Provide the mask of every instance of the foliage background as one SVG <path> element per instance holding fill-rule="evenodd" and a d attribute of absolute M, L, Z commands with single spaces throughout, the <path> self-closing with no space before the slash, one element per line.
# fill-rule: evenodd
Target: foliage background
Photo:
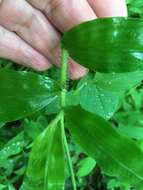
<path fill-rule="evenodd" d="M 48 124 L 54 116 L 54 114 L 58 108 L 52 102 L 47 108 L 29 117 L 19 121 L 6 124 L 0 122 L 0 190 L 14 190 L 19 189 L 22 183 L 27 164 L 30 148 L 33 141 Z M 79 190 L 117 190 L 129 190 L 132 188 L 123 186 L 120 182 L 113 178 L 108 177 L 101 172 L 100 168 L 93 159 L 86 156 L 78 146 L 74 144 L 67 130 L 70 150 L 76 176 L 77 185 Z M 119 126 L 126 125 L 128 130 L 121 129 L 124 134 L 132 137 L 132 135 L 134 132 L 134 126 L 143 128 L 143 83 L 138 86 L 125 94 L 125 96 L 121 98 L 119 108 L 115 114 L 111 121 L 115 126 Z M 129 16 L 133 17 L 142 18 L 143 16 L 143 0 L 127 0 Z M 23 67 L 18 66 L 10 61 L 1 59 L 0 62 L 0 68 L 10 68 L 16 70 L 29 70 Z M 56 68 L 52 68 L 52 69 L 41 74 L 46 75 L 58 80 L 59 72 Z M 140 134 L 140 131 L 136 131 L 136 134 L 139 139 L 138 143 L 143 150 L 143 135 Z M 69 88 L 74 89 L 78 85 L 79 81 L 69 81 Z M 72 189 L 71 183 L 69 179 L 67 179 L 66 184 L 66 190 Z"/>

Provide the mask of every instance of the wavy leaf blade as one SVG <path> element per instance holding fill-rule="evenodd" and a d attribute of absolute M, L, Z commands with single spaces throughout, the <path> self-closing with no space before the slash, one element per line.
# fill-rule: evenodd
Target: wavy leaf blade
<path fill-rule="evenodd" d="M 108 175 L 116 177 L 123 183 L 137 187 L 140 189 L 143 185 L 143 163 L 142 165 L 143 154 L 137 145 L 131 140 L 125 137 L 120 135 L 109 123 L 97 115 L 91 113 L 84 110 L 78 106 L 74 107 L 71 107 L 67 109 L 66 119 L 67 123 L 66 124 L 69 129 L 75 140 L 83 149 L 88 155 L 94 158 L 101 167 L 103 171 Z M 79 114 L 81 119 L 78 118 Z"/>
<path fill-rule="evenodd" d="M 115 72 L 119 73 L 135 71 L 139 70 L 143 70 L 143 40 L 142 42 L 143 36 L 143 20 L 139 19 L 119 17 L 115 17 L 111 18 L 101 18 L 83 23 L 66 32 L 62 39 L 62 44 L 68 51 L 71 57 L 80 64 L 92 70 L 105 73 Z"/>

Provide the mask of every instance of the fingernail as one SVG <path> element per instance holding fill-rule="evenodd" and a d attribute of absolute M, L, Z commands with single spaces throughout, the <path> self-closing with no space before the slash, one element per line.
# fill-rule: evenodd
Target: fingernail
<path fill-rule="evenodd" d="M 39 71 L 43 71 L 48 69 L 52 66 L 51 65 L 47 59 L 41 56 L 42 57 L 35 57 L 35 58 L 32 65 L 33 68 Z"/>

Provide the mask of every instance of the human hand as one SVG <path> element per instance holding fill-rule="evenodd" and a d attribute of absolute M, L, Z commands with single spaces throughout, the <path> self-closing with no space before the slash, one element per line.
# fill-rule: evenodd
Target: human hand
<path fill-rule="evenodd" d="M 22 64 L 26 66 L 31 67 L 37 70 L 44 70 L 50 68 L 51 64 L 55 64 L 56 66 L 60 66 L 60 39 L 63 33 L 72 27 L 80 23 L 85 21 L 94 19 L 98 17 L 123 16 L 127 16 L 127 10 L 125 0 L 26 0 L 1 0 L 0 9 L 0 57 L 7 58 Z M 79 78 L 86 73 L 86 69 L 81 66 L 77 64 L 72 60 L 70 60 L 69 65 L 69 73 L 71 78 Z"/>

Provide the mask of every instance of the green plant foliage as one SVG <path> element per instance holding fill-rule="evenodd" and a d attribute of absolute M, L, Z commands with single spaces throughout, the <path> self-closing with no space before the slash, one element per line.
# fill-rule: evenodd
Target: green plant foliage
<path fill-rule="evenodd" d="M 111 118 L 117 109 L 119 105 L 119 100 L 120 98 L 124 93 L 125 92 L 130 90 L 141 82 L 143 78 L 143 72 L 141 71 L 136 71 L 138 72 L 120 73 L 105 73 L 96 73 L 95 76 L 90 76 L 90 75 L 81 79 L 76 88 L 76 89 L 67 92 L 66 99 L 66 105 L 70 106 L 75 105 L 81 105 L 81 107 L 90 112 L 98 114 L 103 117 L 107 119 Z M 60 109 L 60 100 L 59 102 L 60 97 L 58 97 L 52 101 L 47 107 L 46 112 L 49 116 L 49 114 L 58 113 Z M 127 82 L 122 82 L 125 81 Z"/>
<path fill-rule="evenodd" d="M 138 190 L 143 190 L 143 134 L 143 71 L 141 71 L 143 67 L 143 21 L 139 19 L 143 17 L 143 0 L 127 0 L 129 16 L 136 17 L 136 19 L 130 18 L 112 18 L 98 19 L 81 24 L 72 29 L 65 34 L 62 40 L 61 69 L 54 68 L 39 74 L 34 73 L 23 67 L 15 64 L 8 60 L 0 59 L 0 190 L 7 190 L 96 190 L 131 190 L 133 185 Z M 67 78 L 67 70 L 68 54 L 67 49 L 72 57 L 81 64 L 89 68 L 89 73 L 79 81 L 72 81 Z M 64 119 L 68 128 L 64 131 Z M 107 123 L 106 119 L 110 119 Z M 70 108 L 63 108 L 70 106 Z"/>
<path fill-rule="evenodd" d="M 143 79 L 143 72 L 141 71 L 136 71 L 138 72 L 121 73 L 107 73 L 109 74 L 101 73 L 96 73 L 95 78 L 95 79 L 90 82 L 97 84 L 96 85 L 101 87 L 106 90 L 117 93 L 118 94 L 125 94 L 123 93 L 132 89 L 132 88 L 137 86 Z"/>
<path fill-rule="evenodd" d="M 99 115 L 107 119 L 109 119 L 114 113 L 117 110 L 119 102 L 119 97 L 116 93 L 105 90 L 93 83 L 89 81 L 87 82 L 83 82 L 81 87 L 79 83 L 79 86 L 76 92 L 73 93 L 71 97 L 69 96 L 67 96 L 67 105 L 79 105 L 86 110 Z M 78 97 L 78 101 L 77 102 L 77 97 Z M 69 95 L 71 95 L 70 93 Z M 78 93 L 78 96 L 77 95 Z M 76 96 L 73 96 L 74 95 Z"/>
<path fill-rule="evenodd" d="M 118 129 L 118 131 L 122 132 L 120 133 L 126 135 L 128 137 L 133 138 L 131 139 L 143 140 L 143 128 L 141 127 L 137 127 L 133 126 L 135 127 L 131 126 L 122 126 L 120 125 Z"/>
<path fill-rule="evenodd" d="M 62 44 L 68 51 L 71 57 L 80 64 L 92 70 L 107 73 L 115 72 L 119 73 L 135 71 L 139 70 L 143 70 L 143 56 L 142 52 L 143 44 L 141 39 L 143 38 L 143 20 L 130 18 L 114 17 L 116 18 L 102 18 L 86 22 L 79 25 L 70 30 L 71 31 L 66 32 L 62 40 Z"/>
<path fill-rule="evenodd" d="M 4 166 L 4 163 L 7 164 L 6 160 L 10 157 L 16 155 L 22 151 L 25 145 L 26 141 L 24 139 L 24 135 L 22 131 L 21 133 L 20 133 L 9 141 L 0 151 L 0 165 L 1 167 Z"/>
<path fill-rule="evenodd" d="M 136 17 L 138 17 L 143 18 L 143 1 L 141 0 L 127 0 L 128 8 L 128 12 L 129 16 Z"/>
<path fill-rule="evenodd" d="M 5 185 L 0 184 L 0 190 L 4 190 L 6 187 Z"/>
<path fill-rule="evenodd" d="M 25 189 L 28 190 L 60 190 L 64 188 L 65 176 L 65 159 L 64 161 L 65 156 L 62 133 L 61 127 L 59 121 L 59 117 L 57 117 L 36 139 L 33 144 L 31 152 L 25 179 L 22 188 L 21 186 L 21 190 Z"/>
<path fill-rule="evenodd" d="M 96 115 L 86 111 L 79 107 L 71 107 L 66 110 L 66 118 L 67 126 L 71 132 L 75 140 L 84 150 L 87 154 L 95 159 L 100 166 L 104 172 L 110 176 L 116 176 L 122 183 L 133 186 L 138 188 L 138 190 L 142 189 L 143 185 L 143 169 L 142 162 L 140 162 L 143 158 L 143 153 L 135 143 L 131 140 L 125 137 L 120 135 L 109 123 L 100 117 Z M 80 120 L 78 115 L 80 115 Z"/>
<path fill-rule="evenodd" d="M 15 188 L 13 186 L 9 185 L 8 188 L 8 190 L 15 190 Z"/>
<path fill-rule="evenodd" d="M 36 74 L 28 72 L 18 71 L 20 72 L 10 70 L 2 69 L 0 71 L 0 122 L 7 122 L 17 120 L 25 117 L 32 114 L 38 110 L 42 109 L 44 107 L 50 103 L 56 95 L 54 93 L 55 89 L 55 85 L 52 79 Z"/>
<path fill-rule="evenodd" d="M 27 155 L 26 154 L 25 149 L 28 145 L 28 139 L 25 138 L 23 131 L 20 132 L 15 134 L 10 140 L 6 138 L 7 135 L 8 137 L 12 131 L 12 130 L 10 127 L 7 132 L 6 128 L 5 130 L 6 132 L 5 137 L 1 138 L 4 134 L 4 128 L 2 128 L 0 132 L 0 142 L 2 142 L 0 148 L 0 181 L 1 185 L 0 187 L 3 187 L 4 190 L 7 190 L 10 186 L 11 188 L 13 187 L 12 184 L 15 183 L 24 173 L 25 171 L 24 158 L 25 160 L 24 155 Z M 25 151 L 25 154 L 24 153 Z"/>
<path fill-rule="evenodd" d="M 82 177 L 87 176 L 90 172 L 91 174 L 91 172 L 95 167 L 96 166 L 96 162 L 93 158 L 89 157 L 84 158 L 83 160 L 81 160 L 79 164 L 79 168 L 76 175 L 78 176 L 76 177 Z"/>
<path fill-rule="evenodd" d="M 77 89 L 72 91 L 68 93 L 67 94 L 67 105 L 79 105 L 86 110 L 99 115 L 107 119 L 111 118 L 117 109 L 119 105 L 119 100 L 120 96 L 124 94 L 124 92 L 131 90 L 132 88 L 136 86 L 142 81 L 143 77 L 143 72 L 141 71 L 136 71 L 138 72 L 122 73 L 111 73 L 106 74 L 100 73 L 96 73 L 94 77 L 88 76 L 82 79 L 81 80 L 78 84 Z M 122 81 L 127 81 L 125 82 Z"/>
<path fill-rule="evenodd" d="M 127 4 L 131 4 L 133 6 L 142 6 L 143 5 L 143 1 L 141 0 L 126 0 L 127 2 Z"/>
<path fill-rule="evenodd" d="M 93 79 L 91 83 L 91 81 L 86 82 L 86 81 L 80 83 L 76 90 L 73 90 L 67 93 L 66 98 L 66 104 L 67 106 L 80 105 L 86 110 L 90 111 L 93 113 L 99 114 L 101 116 L 107 119 L 111 118 L 111 117 L 117 109 L 119 104 L 119 96 L 114 92 L 109 91 L 101 88 L 95 84 L 93 83 Z M 58 97 L 52 101 L 46 108 L 46 114 L 51 115 L 49 114 L 58 113 L 60 109 L 60 97 Z"/>

